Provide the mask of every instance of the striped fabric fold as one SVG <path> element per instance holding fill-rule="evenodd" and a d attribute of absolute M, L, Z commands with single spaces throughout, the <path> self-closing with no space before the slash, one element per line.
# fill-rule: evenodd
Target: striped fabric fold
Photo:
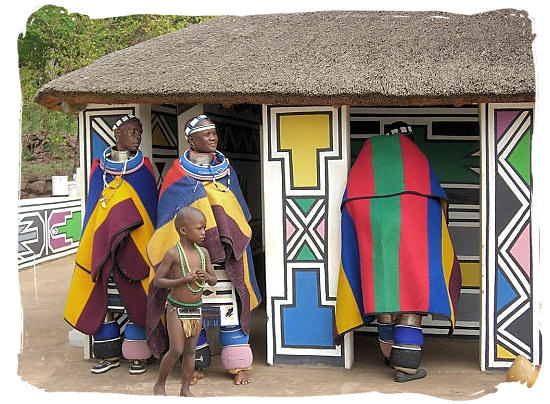
<path fill-rule="evenodd" d="M 94 161 L 90 177 L 88 195 L 81 239 L 75 258 L 75 265 L 64 310 L 64 318 L 71 326 L 88 335 L 94 334 L 102 324 L 108 305 L 108 295 L 114 291 L 108 288 L 109 279 L 115 282 L 118 297 L 134 323 L 145 327 L 146 299 L 152 269 L 147 258 L 146 247 L 155 227 L 157 193 L 155 177 L 149 161 L 145 158 L 140 168 L 132 173 L 124 175 L 121 185 L 115 190 L 109 190 L 108 199 L 103 207 L 99 199 L 104 186 L 103 179 L 103 171 L 98 160 Z M 106 181 L 111 184 L 120 183 L 111 175 L 106 175 Z M 97 277 L 97 282 L 93 281 L 92 276 Z"/>
<path fill-rule="evenodd" d="M 262 301 L 254 270 L 251 250 L 249 244 L 252 234 L 248 221 L 251 216 L 243 196 L 234 170 L 227 176 L 214 182 L 198 180 L 192 177 L 183 169 L 179 160 L 175 160 L 165 177 L 159 196 L 157 228 L 147 247 L 148 256 L 153 266 L 157 268 L 168 249 L 176 244 L 179 238 L 173 223 L 175 215 L 182 207 L 191 206 L 201 210 L 206 216 L 206 235 L 202 246 L 208 249 L 212 262 L 225 262 L 225 269 L 239 296 L 242 307 L 240 321 L 248 333 L 250 311 L 256 308 Z M 148 303 L 147 333 L 153 353 L 158 357 L 165 346 L 165 333 L 163 329 L 162 316 L 167 290 L 157 289 L 151 282 Z M 228 186 L 228 192 L 220 191 Z"/>
<path fill-rule="evenodd" d="M 461 282 L 460 268 L 450 238 L 446 222 L 446 196 L 427 159 L 411 140 L 402 135 L 383 135 L 367 140 L 350 172 L 345 192 L 343 196 L 341 226 L 342 235 L 341 264 L 339 275 L 336 308 L 336 328 L 339 335 L 371 321 L 375 314 L 408 312 L 443 315 L 449 319 L 453 329 Z"/>

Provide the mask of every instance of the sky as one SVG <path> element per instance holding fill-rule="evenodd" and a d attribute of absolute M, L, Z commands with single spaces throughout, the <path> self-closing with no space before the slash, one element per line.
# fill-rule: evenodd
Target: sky
<path fill-rule="evenodd" d="M 145 13 L 191 15 L 208 15 L 229 14 L 240 15 L 328 10 L 392 10 L 411 11 L 430 10 L 469 14 L 504 8 L 526 9 L 533 23 L 535 64 L 537 73 L 537 95 L 533 144 L 533 157 L 534 208 L 538 215 L 541 249 L 539 282 L 549 286 L 548 272 L 549 254 L 543 246 L 548 246 L 549 212 L 545 209 L 548 199 L 548 182 L 544 176 L 548 170 L 545 156 L 547 141 L 546 128 L 550 126 L 548 110 L 548 97 L 550 73 L 548 55 L 541 50 L 548 47 L 550 13 L 546 9 L 545 2 L 539 0 L 507 1 L 488 0 L 475 2 L 470 0 L 450 2 L 424 0 L 414 1 L 388 0 L 381 2 L 349 0 L 329 1 L 324 0 L 278 1 L 228 1 L 214 0 L 197 2 L 158 0 L 150 2 L 139 0 L 97 0 L 93 1 L 59 0 L 44 1 L 34 0 L 20 0 L 10 4 L 10 11 L 5 8 L 1 29 L 2 50 L 4 55 L 2 80 L 4 95 L 1 102 L 4 113 L 3 138 L 7 143 L 7 159 L 2 206 L 5 213 L 1 218 L 6 232 L 1 244 L 4 258 L 7 262 L 4 266 L 9 293 L 2 294 L 2 308 L 19 300 L 16 250 L 17 202 L 19 182 L 15 167 L 19 167 L 21 99 L 17 66 L 17 35 L 24 32 L 26 21 L 30 14 L 46 4 L 53 4 L 66 8 L 69 13 L 76 12 L 95 18 L 100 18 Z M 0 382 L 7 391 L 4 396 L 21 394 L 25 398 L 61 402 L 74 400 L 73 394 L 47 393 L 23 383 L 17 375 L 17 355 L 21 346 L 21 310 L 10 310 L 4 318 L 5 328 L 13 330 L 1 336 L 3 359 Z M 518 383 L 502 383 L 497 393 L 474 400 L 496 402 L 502 400 L 535 400 L 548 391 L 548 376 L 543 365 L 538 382 L 530 389 Z M 117 400 L 123 402 L 151 400 L 151 397 L 117 396 Z M 95 402 L 98 396 L 78 394 L 78 400 L 82 402 Z M 395 395 L 384 396 L 385 401 L 397 401 L 405 397 Z M 543 308 L 544 317 L 543 324 L 548 324 L 548 309 Z M 423 396 L 422 402 L 441 401 Z M 333 400 L 329 397 L 314 399 L 318 402 Z M 373 398 L 371 393 L 366 393 L 361 399 Z M 291 401 L 307 402 L 307 399 L 296 399 Z M 254 399 L 237 399 L 241 403 Z"/>

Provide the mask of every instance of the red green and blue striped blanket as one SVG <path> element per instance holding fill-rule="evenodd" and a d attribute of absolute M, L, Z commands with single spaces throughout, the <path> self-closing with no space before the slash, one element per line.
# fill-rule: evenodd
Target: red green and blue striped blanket
<path fill-rule="evenodd" d="M 453 329 L 461 282 L 460 267 L 453 248 L 446 222 L 446 195 L 426 157 L 411 140 L 402 135 L 382 135 L 367 140 L 350 172 L 342 204 L 341 229 L 342 233 L 341 264 L 338 283 L 336 309 L 336 326 L 338 335 L 369 322 L 375 314 L 408 312 L 443 315 L 450 319 Z"/>

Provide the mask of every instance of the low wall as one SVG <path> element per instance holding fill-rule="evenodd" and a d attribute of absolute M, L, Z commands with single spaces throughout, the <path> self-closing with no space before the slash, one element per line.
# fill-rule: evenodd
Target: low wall
<path fill-rule="evenodd" d="M 82 224 L 82 203 L 80 197 L 50 197 L 46 198 L 19 199 L 18 218 L 18 270 L 38 263 L 64 256 L 76 252 L 80 240 Z"/>

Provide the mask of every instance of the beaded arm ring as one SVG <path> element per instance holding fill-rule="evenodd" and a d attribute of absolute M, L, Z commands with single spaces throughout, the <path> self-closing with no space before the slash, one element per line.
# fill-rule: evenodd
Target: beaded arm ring
<path fill-rule="evenodd" d="M 180 241 L 176 243 L 178 251 L 179 257 L 181 270 L 184 277 L 186 276 L 185 267 L 186 265 L 191 274 L 191 269 L 188 262 L 186 255 Z M 205 271 L 206 267 L 204 254 L 199 246 L 194 242 L 193 245 L 197 251 L 200 257 L 201 261 L 201 270 Z M 204 280 L 200 283 L 195 280 L 194 284 L 195 283 L 198 287 L 198 289 L 195 289 L 189 284 L 186 285 L 188 289 L 194 293 L 200 292 L 204 287 L 206 283 Z"/>

